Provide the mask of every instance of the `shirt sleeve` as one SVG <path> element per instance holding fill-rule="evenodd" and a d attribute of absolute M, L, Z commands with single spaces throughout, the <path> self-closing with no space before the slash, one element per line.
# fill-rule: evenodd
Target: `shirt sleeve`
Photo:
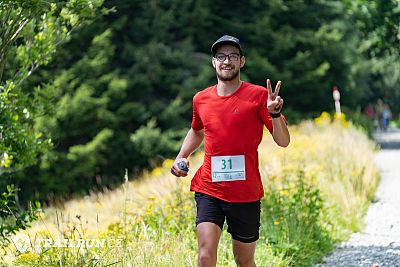
<path fill-rule="evenodd" d="M 266 89 L 263 91 L 261 95 L 260 102 L 259 111 L 258 115 L 271 134 L 273 133 L 273 128 L 272 119 L 269 114 L 267 107 L 268 93 Z M 287 125 L 287 121 L 286 118 L 282 115 L 281 116 L 282 118 Z"/>
<path fill-rule="evenodd" d="M 200 130 L 204 128 L 203 123 L 201 119 L 200 115 L 198 111 L 197 95 L 196 94 L 193 98 L 193 108 L 192 123 L 191 125 L 192 129 L 196 130 Z"/>

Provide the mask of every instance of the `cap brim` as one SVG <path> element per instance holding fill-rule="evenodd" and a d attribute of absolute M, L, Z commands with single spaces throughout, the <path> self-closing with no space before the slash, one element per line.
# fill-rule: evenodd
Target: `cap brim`
<path fill-rule="evenodd" d="M 241 48 L 239 44 L 233 41 L 225 40 L 227 41 L 221 41 L 213 44 L 212 48 L 211 48 L 213 56 L 215 55 L 219 47 L 221 47 L 223 45 L 230 45 L 235 47 L 239 49 L 241 55 L 243 55 L 242 49 Z"/>

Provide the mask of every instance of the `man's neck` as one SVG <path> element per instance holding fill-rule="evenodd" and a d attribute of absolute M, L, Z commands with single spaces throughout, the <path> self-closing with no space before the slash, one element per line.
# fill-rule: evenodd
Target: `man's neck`
<path fill-rule="evenodd" d="M 234 93 L 239 89 L 242 84 L 242 81 L 239 79 L 235 79 L 231 81 L 224 81 L 218 80 L 217 88 L 217 92 L 219 96 L 228 96 Z"/>

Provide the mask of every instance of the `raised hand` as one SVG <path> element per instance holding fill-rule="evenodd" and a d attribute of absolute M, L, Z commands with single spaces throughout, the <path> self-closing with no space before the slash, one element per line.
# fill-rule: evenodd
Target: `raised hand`
<path fill-rule="evenodd" d="M 277 83 L 274 91 L 273 93 L 272 90 L 271 83 L 269 79 L 267 79 L 267 85 L 268 97 L 267 104 L 268 112 L 271 113 L 280 113 L 283 106 L 283 100 L 279 95 L 278 96 L 281 85 L 281 81 L 277 81 L 279 82 Z"/>

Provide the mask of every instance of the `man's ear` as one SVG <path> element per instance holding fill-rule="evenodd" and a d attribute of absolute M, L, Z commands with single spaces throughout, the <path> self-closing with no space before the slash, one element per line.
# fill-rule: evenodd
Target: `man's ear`
<path fill-rule="evenodd" d="M 214 62 L 215 58 L 213 56 L 211 61 L 214 69 L 216 68 L 215 61 Z"/>
<path fill-rule="evenodd" d="M 240 68 L 243 68 L 245 64 L 245 58 L 243 55 L 240 59 Z"/>

